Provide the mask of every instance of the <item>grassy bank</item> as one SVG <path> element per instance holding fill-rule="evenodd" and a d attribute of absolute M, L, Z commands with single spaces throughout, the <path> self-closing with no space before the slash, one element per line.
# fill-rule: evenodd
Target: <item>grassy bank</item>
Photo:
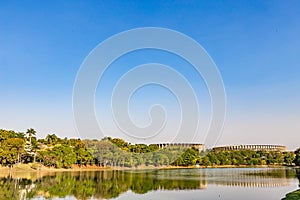
<path fill-rule="evenodd" d="M 281 200 L 299 200 L 300 198 L 300 189 L 297 190 L 290 193 L 286 194 L 286 197 Z"/>

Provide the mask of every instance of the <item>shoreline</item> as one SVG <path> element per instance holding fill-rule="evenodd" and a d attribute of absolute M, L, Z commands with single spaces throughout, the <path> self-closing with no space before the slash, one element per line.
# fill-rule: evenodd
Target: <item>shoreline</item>
<path fill-rule="evenodd" d="M 75 165 L 70 168 L 55 168 L 51 167 L 39 166 L 39 169 L 34 169 L 32 168 L 32 164 L 22 164 L 18 165 L 14 165 L 13 168 L 0 166 L 0 174 L 6 173 L 30 172 L 34 173 L 35 172 L 68 172 L 89 171 L 93 171 L 114 170 L 148 170 L 158 170 L 179 169 L 214 169 L 220 168 L 218 169 L 227 168 L 280 168 L 300 168 L 296 166 L 273 165 L 255 165 L 257 166 L 242 165 L 238 166 L 234 165 L 226 165 L 204 166 L 161 166 L 157 167 L 155 166 L 151 166 L 127 167 L 106 167 L 92 166 L 94 165 L 88 166 L 79 166 Z"/>

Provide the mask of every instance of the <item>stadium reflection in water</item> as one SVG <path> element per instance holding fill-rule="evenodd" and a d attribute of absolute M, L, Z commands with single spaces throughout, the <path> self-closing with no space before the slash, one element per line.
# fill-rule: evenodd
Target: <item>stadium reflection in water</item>
<path fill-rule="evenodd" d="M 225 187 L 261 187 L 265 188 L 289 186 L 296 183 L 297 177 L 296 169 L 264 169 L 260 168 L 246 169 L 241 168 L 239 169 L 177 169 L 161 170 L 115 171 L 108 170 L 100 171 L 48 173 L 44 172 L 30 173 L 16 173 L 9 176 L 2 174 L 0 180 L 0 199 L 24 199 L 53 198 L 58 197 L 68 199 L 71 197 L 74 199 L 108 199 L 115 198 L 130 190 L 136 194 L 144 194 L 153 191 L 178 191 L 205 190 L 209 185 Z"/>

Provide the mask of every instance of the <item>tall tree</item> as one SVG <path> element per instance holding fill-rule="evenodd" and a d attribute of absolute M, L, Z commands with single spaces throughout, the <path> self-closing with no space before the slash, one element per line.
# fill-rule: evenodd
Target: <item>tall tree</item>
<path fill-rule="evenodd" d="M 32 155 L 33 157 L 33 162 L 35 162 L 36 158 L 37 145 L 36 140 L 36 132 L 33 128 L 29 128 L 28 130 L 27 128 L 26 135 L 27 139 L 25 147 L 25 149 L 31 157 Z"/>
<path fill-rule="evenodd" d="M 295 152 L 295 156 L 296 154 L 294 162 L 297 166 L 300 166 L 300 148 L 298 148 Z"/>
<path fill-rule="evenodd" d="M 27 128 L 26 134 L 29 139 L 30 145 L 31 143 L 31 138 L 36 136 L 36 131 L 32 128 L 28 129 Z"/>
<path fill-rule="evenodd" d="M 47 142 L 47 144 L 51 146 L 51 145 L 55 145 L 60 139 L 54 134 L 48 134 L 45 139 Z"/>

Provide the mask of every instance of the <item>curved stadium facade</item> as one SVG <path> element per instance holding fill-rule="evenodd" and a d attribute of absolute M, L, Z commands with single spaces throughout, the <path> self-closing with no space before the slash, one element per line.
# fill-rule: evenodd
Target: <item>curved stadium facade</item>
<path fill-rule="evenodd" d="M 213 150 L 216 151 L 236 150 L 245 150 L 262 151 L 286 151 L 287 147 L 286 146 L 278 145 L 231 145 L 233 146 L 228 146 L 214 147 Z"/>
<path fill-rule="evenodd" d="M 190 148 L 194 148 L 200 151 L 203 150 L 204 150 L 204 144 L 194 143 L 159 143 L 154 145 L 157 145 L 159 149 L 163 149 L 169 147 L 177 147 Z"/>

